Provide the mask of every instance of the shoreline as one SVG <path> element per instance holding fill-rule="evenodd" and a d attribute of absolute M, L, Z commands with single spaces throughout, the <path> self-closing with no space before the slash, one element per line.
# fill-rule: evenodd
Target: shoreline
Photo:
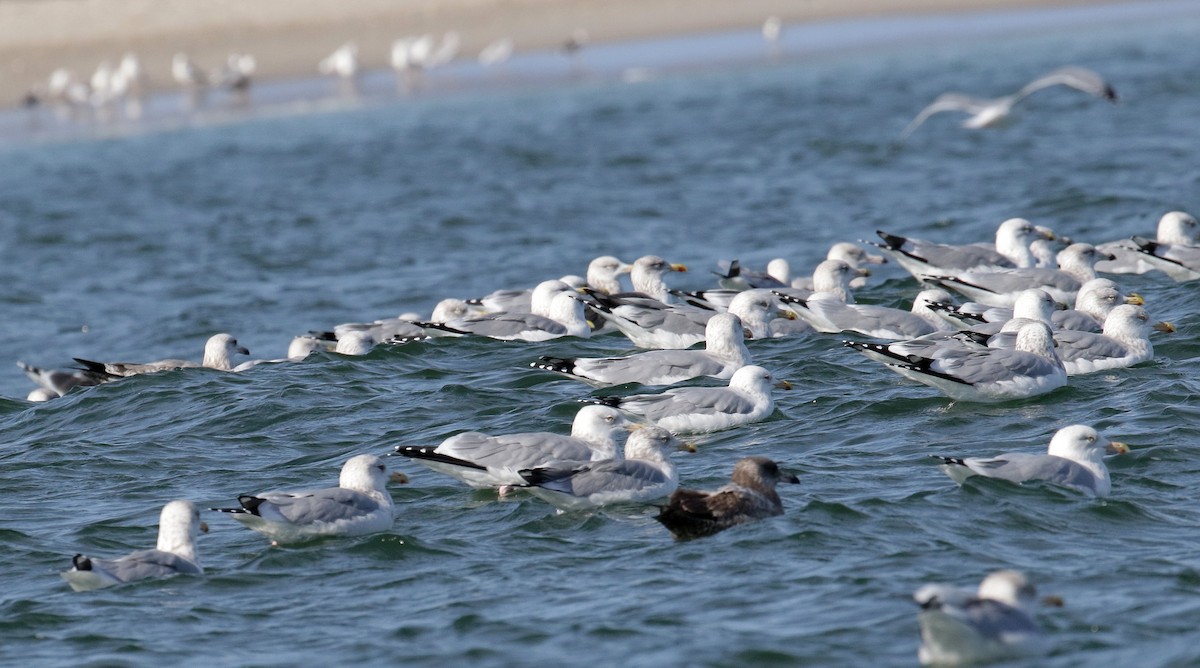
<path fill-rule="evenodd" d="M 0 3 L 0 108 L 16 105 L 33 87 L 43 84 L 54 70 L 61 67 L 86 80 L 103 60 L 115 65 L 126 51 L 136 53 L 145 67 L 151 92 L 177 88 L 170 76 L 170 58 L 184 51 L 205 68 L 215 68 L 230 52 L 253 53 L 258 63 L 255 80 L 261 82 L 316 75 L 316 63 L 346 41 L 357 42 L 364 70 L 387 68 L 391 41 L 401 37 L 458 31 L 463 39 L 459 59 L 473 61 L 480 49 L 500 37 L 511 37 L 518 53 L 560 48 L 575 29 L 586 29 L 592 46 L 713 32 L 758 29 L 768 16 L 778 16 L 786 26 L 841 19 L 1114 5 L 1115 0 L 911 0 L 902 6 L 886 0 L 741 0 L 735 4 L 719 0 L 429 0 L 399 3 L 388 0 L 362 0 L 351 5 L 322 0 L 259 0 L 250 4 L 233 0 L 7 0 Z"/>

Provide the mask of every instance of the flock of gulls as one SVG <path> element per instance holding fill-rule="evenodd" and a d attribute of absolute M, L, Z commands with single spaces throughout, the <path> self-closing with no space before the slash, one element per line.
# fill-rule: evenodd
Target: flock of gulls
<path fill-rule="evenodd" d="M 999 224 L 994 240 L 956 246 L 879 231 L 879 242 L 836 243 L 810 276 L 792 278 L 787 261 L 777 258 L 762 272 L 723 262 L 714 288 L 689 292 L 668 287 L 669 276 L 688 268 L 649 254 L 629 264 L 609 255 L 590 262 L 585 275 L 546 280 L 528 289 L 501 290 L 471 299 L 445 298 L 428 317 L 413 313 L 371 321 L 346 323 L 294 337 L 286 359 L 235 361 L 250 353 L 230 334 L 216 334 L 206 342 L 203 361 L 103 362 L 77 358 L 78 368 L 49 371 L 17 362 L 38 387 L 28 398 L 37 401 L 143 374 L 196 366 L 249 374 L 260 364 L 298 362 L 317 350 L 359 356 L 380 345 L 406 345 L 433 337 L 473 337 L 536 344 L 565 337 L 607 337 L 616 349 L 641 348 L 632 354 L 589 358 L 537 357 L 528 363 L 532 373 L 552 373 L 596 388 L 635 385 L 666 390 L 584 397 L 568 433 L 538 432 L 494 435 L 470 431 L 451 436 L 436 446 L 397 446 L 391 456 L 402 456 L 474 488 L 495 489 L 500 496 L 527 492 L 566 512 L 620 504 L 660 504 L 657 519 L 679 540 L 694 539 L 785 512 L 776 485 L 799 480 L 768 457 L 752 456 L 735 461 L 730 483 L 716 490 L 682 489 L 672 452 L 696 450 L 680 436 L 730 429 L 766 419 L 774 412 L 773 391 L 791 386 L 754 361 L 754 343 L 767 338 L 852 335 L 843 345 L 901 376 L 934 388 L 957 402 L 999 402 L 1030 399 L 1066 385 L 1073 376 L 1135 365 L 1153 358 L 1152 331 L 1173 332 L 1173 326 L 1150 319 L 1143 299 L 1096 272 L 1114 275 L 1162 271 L 1182 282 L 1200 277 L 1200 223 L 1186 212 L 1163 214 L 1154 240 L 1137 236 L 1096 246 L 1071 240 L 1019 217 Z M 1043 637 L 1032 612 L 1034 586 L 1020 572 L 1000 571 L 987 576 L 976 592 L 930 584 L 916 591 L 922 639 L 919 657 L 925 663 L 969 663 L 1033 651 Z M 355 536 L 390 530 L 394 506 L 386 485 L 408 480 L 375 454 L 360 454 L 346 461 L 336 487 L 241 495 L 236 506 L 213 508 L 280 544 L 327 536 Z M 942 470 L 960 485 L 973 475 L 1019 483 L 1040 481 L 1101 498 L 1112 492 L 1104 457 L 1129 451 L 1087 425 L 1073 425 L 1055 432 L 1044 452 L 1010 452 L 988 457 L 937 457 Z M 77 555 L 64 577 L 77 591 L 177 573 L 202 574 L 194 542 L 207 527 L 193 502 L 175 499 L 162 509 L 158 547 L 110 560 Z M 856 302 L 852 293 L 870 276 L 869 266 L 891 260 L 912 274 L 924 287 L 908 309 Z"/>

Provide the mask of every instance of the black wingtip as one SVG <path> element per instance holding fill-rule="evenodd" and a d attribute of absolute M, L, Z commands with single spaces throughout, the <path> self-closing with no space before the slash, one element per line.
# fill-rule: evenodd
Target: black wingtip
<path fill-rule="evenodd" d="M 876 234 L 885 241 L 888 249 L 897 250 L 908 240 L 904 237 L 890 234 L 882 230 L 876 230 Z"/>
<path fill-rule="evenodd" d="M 479 470 L 487 470 L 486 466 L 451 456 L 436 452 L 436 446 L 396 446 L 394 454 L 408 457 L 414 459 L 441 463 Z"/>
<path fill-rule="evenodd" d="M 92 562 L 89 558 L 81 554 L 75 554 L 72 560 L 73 566 L 77 571 L 92 571 Z"/>
<path fill-rule="evenodd" d="M 528 365 L 532 368 L 564 374 L 572 374 L 575 362 L 575 358 L 564 358 L 549 356 L 540 356 L 537 361 L 532 362 Z"/>
<path fill-rule="evenodd" d="M 949 465 L 966 466 L 964 459 L 960 458 L 935 455 L 928 455 L 930 458 L 938 460 L 944 464 Z"/>
<path fill-rule="evenodd" d="M 336 342 L 337 338 L 336 334 L 332 331 L 325 331 L 309 330 L 308 335 L 318 340 Z"/>

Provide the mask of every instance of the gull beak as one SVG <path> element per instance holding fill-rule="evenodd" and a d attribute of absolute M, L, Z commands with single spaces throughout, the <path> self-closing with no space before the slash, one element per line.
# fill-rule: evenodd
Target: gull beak
<path fill-rule="evenodd" d="M 857 276 L 866 277 L 872 276 L 870 270 L 864 267 L 854 269 L 854 272 Z"/>
<path fill-rule="evenodd" d="M 799 478 L 795 474 L 783 471 L 781 471 L 779 482 L 794 484 L 799 484 L 800 482 Z"/>
<path fill-rule="evenodd" d="M 1062 311 L 1069 310 L 1070 306 L 1063 302 L 1055 302 L 1054 310 Z"/>
<path fill-rule="evenodd" d="M 1053 231 L 1047 228 L 1038 227 L 1037 230 L 1044 239 L 1052 241 L 1058 238 Z M 1063 238 L 1064 242 L 1067 242 L 1066 238 Z"/>
<path fill-rule="evenodd" d="M 877 255 L 866 254 L 865 257 L 866 262 L 873 264 L 887 264 L 887 258 Z"/>
<path fill-rule="evenodd" d="M 797 316 L 795 312 L 788 309 L 781 309 L 776 312 L 778 317 L 789 320 L 796 320 L 798 316 Z"/>
<path fill-rule="evenodd" d="M 209 531 L 209 527 L 207 523 L 202 521 L 199 526 L 200 531 L 203 533 L 208 533 Z"/>
<path fill-rule="evenodd" d="M 625 426 L 626 431 L 633 432 L 639 430 L 647 426 L 645 423 L 632 422 Z"/>
<path fill-rule="evenodd" d="M 1140 294 L 1136 293 L 1131 293 L 1126 297 L 1125 302 L 1127 304 L 1142 306 L 1145 304 L 1145 300 Z"/>
<path fill-rule="evenodd" d="M 792 390 L 792 385 L 789 381 L 785 380 L 780 380 L 774 383 L 773 387 L 784 390 Z"/>
<path fill-rule="evenodd" d="M 669 266 L 672 271 L 679 272 L 687 272 L 689 268 L 682 264 L 670 264 Z"/>
<path fill-rule="evenodd" d="M 402 472 L 397 471 L 393 472 L 389 475 L 389 482 L 399 484 L 407 484 L 409 481 L 408 477 Z"/>
<path fill-rule="evenodd" d="M 1061 608 L 1065 606 L 1065 601 L 1061 596 L 1053 595 L 1048 595 L 1042 599 L 1041 603 L 1046 606 L 1051 607 L 1056 607 Z"/>
<path fill-rule="evenodd" d="M 697 452 L 697 448 L 694 443 L 688 442 L 681 442 L 677 448 L 678 451 L 694 454 Z"/>
<path fill-rule="evenodd" d="M 1171 323 L 1165 321 L 1154 324 L 1152 328 L 1157 331 L 1167 333 L 1172 333 L 1176 332 L 1175 326 Z"/>
<path fill-rule="evenodd" d="M 245 355 L 249 355 L 250 351 L 245 347 L 240 345 L 235 348 L 235 351 L 241 354 Z"/>
<path fill-rule="evenodd" d="M 1106 448 L 1106 454 L 1115 455 L 1120 455 L 1130 453 L 1130 447 L 1126 444 L 1122 442 L 1112 441 Z"/>
<path fill-rule="evenodd" d="M 615 273 L 618 275 L 627 274 L 631 273 L 633 266 L 630 264 L 626 264 L 622 263 L 618 268 Z"/>

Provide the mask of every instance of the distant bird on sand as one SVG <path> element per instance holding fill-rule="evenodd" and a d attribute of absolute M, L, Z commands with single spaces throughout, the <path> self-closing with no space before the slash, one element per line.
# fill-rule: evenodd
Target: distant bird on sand
<path fill-rule="evenodd" d="M 352 41 L 341 46 L 328 56 L 320 61 L 318 68 L 321 74 L 336 75 L 344 79 L 350 79 L 356 76 L 359 68 L 358 49 L 357 44 Z"/>
<path fill-rule="evenodd" d="M 1013 108 L 1016 104 L 1036 91 L 1056 85 L 1065 85 L 1114 103 L 1119 99 L 1114 89 L 1096 72 L 1081 67 L 1069 66 L 1058 69 L 1032 81 L 1013 94 L 993 99 L 981 99 L 958 93 L 945 93 L 921 111 L 905 129 L 901 135 L 901 140 L 905 139 L 932 115 L 942 112 L 953 111 L 968 113 L 969 117 L 961 124 L 964 128 L 977 129 L 995 126 L 1009 117 Z"/>
<path fill-rule="evenodd" d="M 507 61 L 511 56 L 513 52 L 514 46 L 513 40 L 509 38 L 502 38 L 488 45 L 479 53 L 478 60 L 481 64 L 488 67 L 501 64 Z"/>

